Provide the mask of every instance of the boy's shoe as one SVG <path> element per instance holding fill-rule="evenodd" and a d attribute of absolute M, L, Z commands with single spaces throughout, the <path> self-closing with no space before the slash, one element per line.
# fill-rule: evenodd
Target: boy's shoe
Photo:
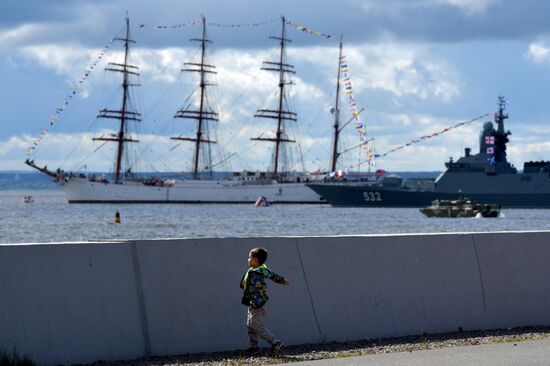
<path fill-rule="evenodd" d="M 280 354 L 284 353 L 284 345 L 281 341 L 274 343 L 271 348 L 271 354 L 274 356 L 280 355 Z"/>
<path fill-rule="evenodd" d="M 250 356 L 257 356 L 261 354 L 261 351 L 259 347 L 250 347 L 246 352 L 247 355 Z"/>

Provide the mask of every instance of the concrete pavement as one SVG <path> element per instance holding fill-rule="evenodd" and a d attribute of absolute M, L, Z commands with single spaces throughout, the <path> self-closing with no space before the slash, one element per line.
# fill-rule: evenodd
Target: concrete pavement
<path fill-rule="evenodd" d="M 305 362 L 291 363 L 292 366 L 361 366 L 365 365 L 372 366 L 393 366 L 397 365 L 416 366 L 468 366 L 473 365 L 496 366 L 511 365 L 515 366 L 550 365 L 550 339 L 543 340 L 525 341 L 513 343 L 505 343 L 443 348 L 441 349 L 410 352 L 404 352 L 322 360 Z"/>

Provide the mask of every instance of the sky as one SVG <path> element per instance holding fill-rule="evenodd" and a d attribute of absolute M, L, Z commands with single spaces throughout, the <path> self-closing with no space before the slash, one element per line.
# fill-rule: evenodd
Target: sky
<path fill-rule="evenodd" d="M 193 134 L 193 122 L 172 117 L 179 108 L 196 104 L 197 75 L 181 72 L 185 62 L 197 62 L 198 45 L 188 39 L 201 37 L 201 24 L 191 24 L 204 15 L 206 22 L 208 63 L 216 66 L 215 86 L 209 87 L 209 102 L 221 118 L 214 129 L 213 168 L 223 170 L 266 170 L 270 164 L 273 150 L 270 144 L 254 142 L 249 138 L 274 135 L 275 121 L 252 117 L 258 108 L 270 108 L 276 101 L 277 75 L 261 70 L 262 61 L 277 60 L 277 42 L 267 37 L 280 35 L 282 15 L 293 24 L 286 26 L 286 35 L 290 40 L 286 61 L 296 67 L 288 105 L 299 117 L 286 129 L 297 142 L 293 147 L 292 169 L 309 171 L 328 170 L 330 160 L 335 89 L 338 66 L 338 37 L 343 34 L 343 48 L 355 99 L 375 154 L 381 154 L 423 136 L 488 113 L 487 117 L 375 160 L 369 168 L 393 171 L 442 171 L 448 158 L 459 158 L 467 146 L 478 152 L 480 126 L 497 110 L 497 96 L 502 95 L 508 99 L 506 129 L 512 130 L 507 157 L 520 170 L 525 161 L 550 159 L 550 21 L 550 2 L 542 0 L 376 0 L 259 1 L 167 0 L 146 1 L 136 0 L 3 0 L 0 5 L 0 98 L 2 107 L 0 130 L 0 170 L 31 170 L 24 164 L 30 146 L 36 146 L 31 157 L 38 165 L 75 171 L 108 171 L 113 168 L 115 145 L 92 140 L 96 137 L 106 136 L 116 130 L 116 121 L 95 118 L 101 109 L 121 107 L 121 75 L 103 70 L 109 62 L 122 62 L 122 44 L 111 38 L 124 36 L 126 13 L 130 19 L 131 63 L 139 67 L 140 75 L 131 91 L 132 107 L 143 115 L 131 132 L 140 142 L 128 149 L 136 164 L 133 170 L 182 172 L 191 170 L 193 144 L 169 139 Z M 364 151 L 352 149 L 341 155 L 339 168 L 348 170 L 369 169 Z M 360 143 L 352 123 L 342 131 L 341 151 Z M 340 93 L 341 121 L 348 121 L 352 115 L 346 94 Z M 333 37 L 327 38 L 294 29 L 297 24 Z M 53 125 L 50 118 L 75 90 Z M 168 29 L 157 29 L 152 25 L 167 25 Z M 44 134 L 37 146 L 32 143 Z"/>

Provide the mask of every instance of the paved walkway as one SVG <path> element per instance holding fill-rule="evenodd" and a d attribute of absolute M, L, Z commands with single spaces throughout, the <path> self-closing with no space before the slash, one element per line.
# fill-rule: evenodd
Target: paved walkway
<path fill-rule="evenodd" d="M 293 363 L 289 364 L 295 366 L 361 366 L 365 365 L 372 366 L 392 366 L 396 365 L 417 366 L 466 366 L 473 365 L 496 366 L 507 365 L 522 366 L 541 365 L 550 366 L 550 339 L 542 340 L 472 346 L 454 347 L 432 350 L 409 352 L 403 352 L 355 357 Z"/>

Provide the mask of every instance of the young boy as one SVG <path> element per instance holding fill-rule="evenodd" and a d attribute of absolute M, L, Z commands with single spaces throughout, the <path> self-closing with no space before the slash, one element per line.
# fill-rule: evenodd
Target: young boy
<path fill-rule="evenodd" d="M 240 287 L 244 289 L 243 293 L 242 304 L 248 307 L 247 325 L 250 342 L 249 354 L 254 355 L 259 354 L 260 350 L 258 346 L 258 336 L 263 339 L 271 345 L 271 350 L 273 354 L 283 353 L 284 348 L 284 344 L 273 336 L 266 328 L 263 323 L 263 318 L 266 314 L 266 303 L 268 300 L 266 279 L 270 279 L 275 282 L 287 286 L 290 284 L 283 277 L 269 270 L 265 264 L 267 257 L 267 250 L 263 248 L 259 247 L 253 249 L 249 252 L 248 263 L 249 268 L 241 280 Z"/>

